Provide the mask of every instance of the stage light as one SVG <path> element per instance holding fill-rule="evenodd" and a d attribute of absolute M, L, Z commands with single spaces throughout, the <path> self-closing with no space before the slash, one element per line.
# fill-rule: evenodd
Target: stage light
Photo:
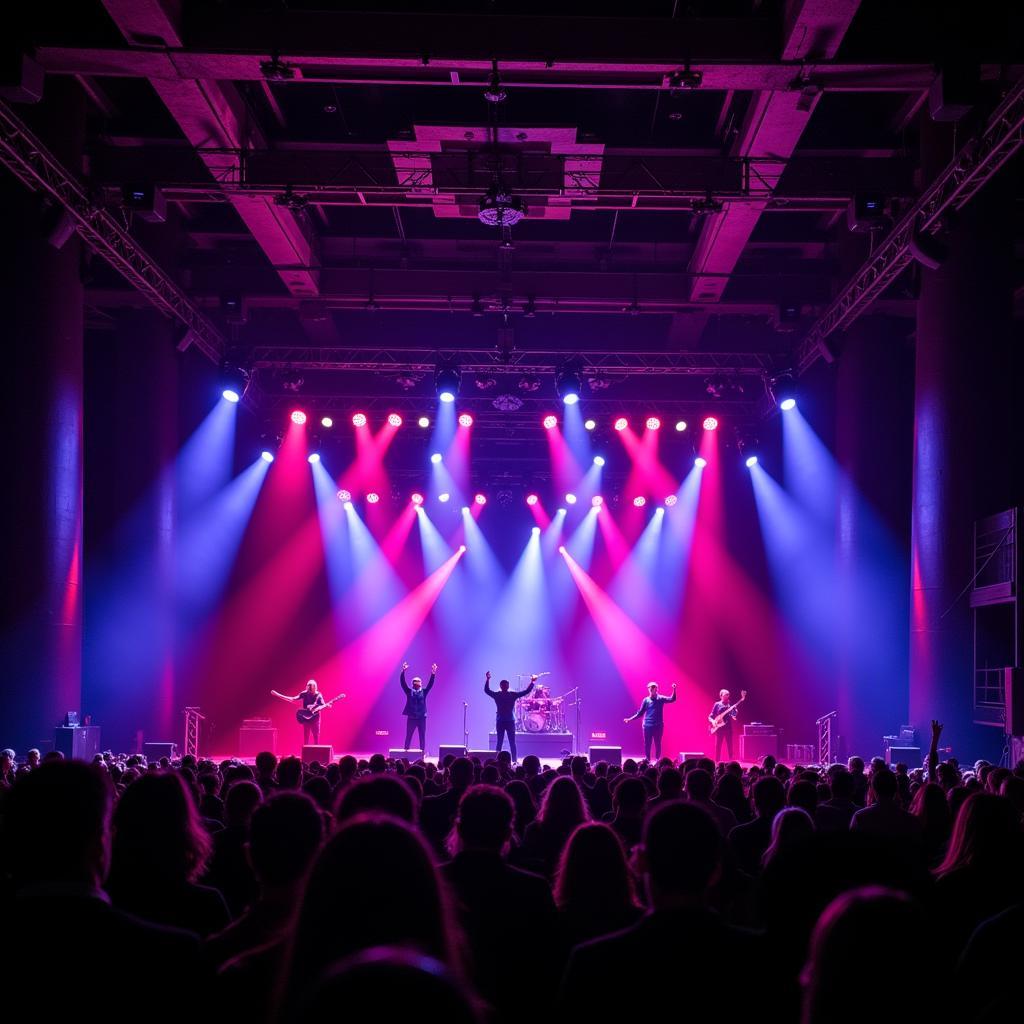
<path fill-rule="evenodd" d="M 430 459 L 431 463 L 436 464 L 441 463 L 442 459 L 442 454 L 436 452 L 430 455 Z"/>
<path fill-rule="evenodd" d="M 527 505 L 531 507 L 537 505 L 539 499 L 536 494 L 531 493 L 527 495 L 526 500 Z"/>
<path fill-rule="evenodd" d="M 713 431 L 718 428 L 719 423 L 718 419 L 713 416 L 708 416 L 703 421 L 703 428 L 707 431 Z"/>
<path fill-rule="evenodd" d="M 242 368 L 223 362 L 220 368 L 220 380 L 222 397 L 227 401 L 233 404 L 238 403 L 245 392 L 248 382 L 248 375 Z"/>
<path fill-rule="evenodd" d="M 584 426 L 587 431 L 593 431 L 596 427 L 596 421 L 592 419 L 585 420 Z"/>
<path fill-rule="evenodd" d="M 443 503 L 447 503 L 450 499 L 450 494 L 446 492 L 439 494 L 439 501 Z"/>
<path fill-rule="evenodd" d="M 633 499 L 633 503 L 634 507 L 640 508 L 646 506 L 646 498 L 642 496 L 638 496 Z"/>
<path fill-rule="evenodd" d="M 429 418 L 425 416 L 421 416 L 418 420 L 418 425 L 422 428 L 426 429 L 430 426 L 430 422 Z"/>
<path fill-rule="evenodd" d="M 229 402 L 234 404 L 240 402 L 240 394 L 232 388 L 225 388 L 222 392 L 222 397 Z"/>
<path fill-rule="evenodd" d="M 264 461 L 268 463 L 272 463 L 275 458 L 274 454 L 268 450 L 263 450 L 260 457 Z"/>
<path fill-rule="evenodd" d="M 574 369 L 567 368 L 559 371 L 556 375 L 555 381 L 557 394 L 562 400 L 565 405 L 573 405 L 578 403 L 582 386 L 580 374 Z"/>
<path fill-rule="evenodd" d="M 593 464 L 599 467 L 603 467 L 606 461 L 603 456 L 598 455 L 593 458 Z"/>
<path fill-rule="evenodd" d="M 477 493 L 474 499 L 476 505 L 482 506 L 487 503 L 487 499 L 485 495 L 481 493 Z"/>
<path fill-rule="evenodd" d="M 687 428 L 687 423 L 683 420 L 678 420 L 675 425 L 675 430 L 678 432 L 684 432 Z"/>
<path fill-rule="evenodd" d="M 319 463 L 321 459 L 321 455 L 317 452 L 313 452 L 308 455 L 307 460 L 309 464 L 314 465 Z"/>
<path fill-rule="evenodd" d="M 458 418 L 459 425 L 465 428 L 471 427 L 473 424 L 473 417 L 467 413 L 462 413 Z"/>
<path fill-rule="evenodd" d="M 576 504 L 577 500 L 577 496 L 573 493 L 569 493 L 565 495 L 565 500 L 567 504 L 572 505 Z"/>
<path fill-rule="evenodd" d="M 702 468 L 706 467 L 707 463 L 706 459 L 700 456 L 697 456 L 694 461 L 694 466 L 698 468 Z"/>
<path fill-rule="evenodd" d="M 421 506 L 424 501 L 424 496 L 418 492 L 414 492 L 411 496 L 411 502 L 416 506 Z"/>
<path fill-rule="evenodd" d="M 751 468 L 758 464 L 758 458 L 756 455 L 752 455 L 745 460 L 745 464 L 747 468 Z"/>
<path fill-rule="evenodd" d="M 666 497 L 664 503 L 666 507 L 674 507 L 677 503 L 678 499 L 675 494 L 671 494 Z"/>
<path fill-rule="evenodd" d="M 402 425 L 403 421 L 402 417 L 396 413 L 390 413 L 387 419 L 388 424 L 393 427 L 399 427 Z"/>
<path fill-rule="evenodd" d="M 564 516 L 567 515 L 567 510 L 564 508 L 558 508 L 556 514 Z"/>
<path fill-rule="evenodd" d="M 458 549 L 459 554 L 460 553 L 465 553 L 467 549 L 465 544 L 461 544 Z"/>
<path fill-rule="evenodd" d="M 463 514 L 469 514 L 470 510 L 469 506 L 463 506 L 461 510 Z"/>
<path fill-rule="evenodd" d="M 352 415 L 352 424 L 356 427 L 364 427 L 367 423 L 367 416 L 360 412 Z"/>
<path fill-rule="evenodd" d="M 595 495 L 592 499 L 592 507 L 599 507 L 603 505 L 604 500 L 601 495 Z"/>
<path fill-rule="evenodd" d="M 294 410 L 290 415 L 291 422 L 297 425 L 304 425 L 307 421 L 307 415 L 301 410 Z"/>
<path fill-rule="evenodd" d="M 614 429 L 620 432 L 624 430 L 628 427 L 628 421 L 625 417 L 621 417 L 616 419 L 614 423 Z"/>
<path fill-rule="evenodd" d="M 661 423 L 659 418 L 653 416 L 646 419 L 646 427 L 648 430 L 655 431 L 660 429 Z"/>
<path fill-rule="evenodd" d="M 328 429 L 332 428 L 334 424 L 333 418 L 329 416 L 324 416 L 321 420 L 321 426 Z"/>
<path fill-rule="evenodd" d="M 537 536 L 541 532 L 539 526 L 534 526 L 531 530 L 532 535 Z"/>
<path fill-rule="evenodd" d="M 797 395 L 795 384 L 792 374 L 787 371 L 777 376 L 771 385 L 770 392 L 777 403 L 780 410 L 789 411 L 796 407 Z"/>
<path fill-rule="evenodd" d="M 557 425 L 557 419 L 554 415 L 550 415 L 545 416 L 542 422 L 544 428 L 548 430 L 554 429 Z"/>
<path fill-rule="evenodd" d="M 347 489 L 342 488 L 337 491 L 337 496 L 338 500 L 344 503 L 349 503 L 352 499 L 352 493 Z"/>
<path fill-rule="evenodd" d="M 369 492 L 366 497 L 367 502 L 370 504 L 377 504 L 380 500 L 380 495 L 375 492 Z"/>
<path fill-rule="evenodd" d="M 560 545 L 558 549 L 559 553 L 564 555 L 565 553 L 566 555 L 566 548 L 564 545 Z"/>
<path fill-rule="evenodd" d="M 461 373 L 457 366 L 450 363 L 439 363 L 435 372 L 435 390 L 440 401 L 447 403 L 454 402 L 459 392 L 461 381 Z"/>
<path fill-rule="evenodd" d="M 791 397 L 783 399 L 780 403 L 780 408 L 784 411 L 789 411 L 796 407 L 796 399 Z"/>

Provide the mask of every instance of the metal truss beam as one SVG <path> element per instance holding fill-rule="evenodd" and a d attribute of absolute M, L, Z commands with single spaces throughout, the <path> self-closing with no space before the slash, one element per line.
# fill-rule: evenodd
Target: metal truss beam
<path fill-rule="evenodd" d="M 830 363 L 834 358 L 827 343 L 829 336 L 846 329 L 892 284 L 913 259 L 910 248 L 914 235 L 939 233 L 944 213 L 962 208 L 1024 145 L 1024 81 L 1022 77 L 1011 87 L 980 133 L 969 140 L 899 221 L 814 324 L 797 348 L 795 363 L 798 373 L 803 373 L 821 357 Z"/>
<path fill-rule="evenodd" d="M 29 190 L 45 193 L 65 210 L 85 244 L 102 257 L 157 308 L 190 329 L 192 343 L 213 362 L 219 362 L 225 346 L 224 338 L 213 324 L 116 219 L 105 209 L 95 204 L 86 189 L 56 158 L 4 101 L 0 101 L 0 160 Z"/>

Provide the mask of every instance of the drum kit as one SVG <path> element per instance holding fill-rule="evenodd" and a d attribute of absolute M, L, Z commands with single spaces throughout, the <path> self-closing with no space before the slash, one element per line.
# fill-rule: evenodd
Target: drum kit
<path fill-rule="evenodd" d="M 522 733 L 558 733 L 569 732 L 566 721 L 566 709 L 575 704 L 568 698 L 575 697 L 578 687 L 556 697 L 552 696 L 550 688 L 547 684 L 537 683 L 529 696 L 521 699 L 516 703 L 516 731 Z M 537 673 L 538 678 L 551 673 Z M 521 678 L 527 674 L 519 674 Z"/>

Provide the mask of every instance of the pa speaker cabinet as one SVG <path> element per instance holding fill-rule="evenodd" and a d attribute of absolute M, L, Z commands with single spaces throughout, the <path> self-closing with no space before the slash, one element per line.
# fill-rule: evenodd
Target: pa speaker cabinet
<path fill-rule="evenodd" d="M 467 757 L 480 759 L 481 763 L 485 763 L 489 760 L 495 760 L 497 756 L 494 749 L 484 750 L 479 750 L 469 749 L 465 752 Z"/>
<path fill-rule="evenodd" d="M 55 732 L 54 749 L 60 751 L 66 758 L 80 760 L 91 761 L 96 754 L 100 752 L 100 726 L 67 727 L 59 726 Z"/>
<path fill-rule="evenodd" d="M 749 735 L 745 734 L 739 737 L 740 759 L 744 761 L 755 762 L 762 760 L 766 756 L 778 757 L 778 734 L 761 734 Z"/>
<path fill-rule="evenodd" d="M 309 764 L 315 761 L 323 765 L 330 765 L 333 761 L 333 749 L 331 745 L 315 744 L 303 744 L 301 754 L 301 759 L 304 764 Z"/>
<path fill-rule="evenodd" d="M 241 757 L 254 757 L 263 752 L 277 753 L 277 736 L 278 730 L 274 728 L 239 728 L 238 752 Z"/>
<path fill-rule="evenodd" d="M 622 762 L 622 750 L 621 746 L 590 746 L 588 752 L 588 758 L 591 765 L 595 764 L 602 761 L 612 765 L 621 766 Z"/>
<path fill-rule="evenodd" d="M 1012 736 L 1024 736 L 1024 670 L 1010 667 L 1004 669 L 1005 725 L 1005 734 Z"/>
<path fill-rule="evenodd" d="M 143 753 L 148 762 L 158 761 L 162 758 L 174 759 L 176 744 L 172 742 L 150 742 L 143 744 Z"/>
<path fill-rule="evenodd" d="M 910 768 L 916 768 L 922 765 L 921 748 L 916 746 L 911 747 L 895 746 L 890 746 L 886 753 L 886 763 L 890 766 L 894 766 L 900 763 L 906 764 Z"/>
<path fill-rule="evenodd" d="M 443 761 L 446 756 L 450 755 L 456 757 L 461 757 L 466 755 L 467 749 L 465 745 L 442 745 L 439 749 L 438 761 Z"/>
<path fill-rule="evenodd" d="M 411 762 L 419 760 L 423 758 L 423 751 L 417 748 L 410 748 L 408 751 L 403 748 L 390 748 L 387 753 L 387 758 L 393 760 L 402 759 L 406 759 Z"/>

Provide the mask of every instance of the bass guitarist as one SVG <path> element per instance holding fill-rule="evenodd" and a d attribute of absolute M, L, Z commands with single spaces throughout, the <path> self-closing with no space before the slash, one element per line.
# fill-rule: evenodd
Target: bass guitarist
<path fill-rule="evenodd" d="M 297 695 L 291 697 L 272 689 L 271 694 L 276 697 L 290 703 L 300 703 L 304 706 L 296 713 L 296 717 L 303 727 L 303 745 L 319 744 L 321 712 L 329 707 L 336 700 L 341 699 L 342 695 L 327 703 L 319 689 L 316 679 L 307 680 L 306 688 Z"/>
<path fill-rule="evenodd" d="M 715 761 L 720 762 L 723 744 L 727 749 L 729 761 L 733 756 L 732 740 L 733 728 L 733 723 L 738 717 L 739 702 L 733 706 L 730 702 L 730 690 L 722 689 L 719 693 L 719 699 L 713 706 L 708 716 L 708 720 L 715 738 L 716 746 Z"/>

